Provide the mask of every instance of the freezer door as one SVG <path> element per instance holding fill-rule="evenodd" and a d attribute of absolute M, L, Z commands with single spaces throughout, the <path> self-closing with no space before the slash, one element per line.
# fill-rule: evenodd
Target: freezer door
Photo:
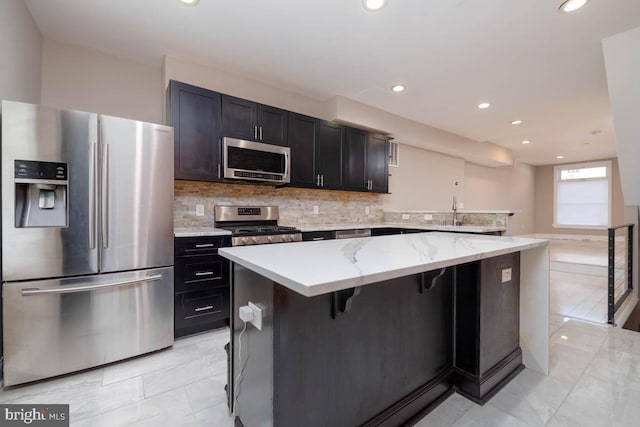
<path fill-rule="evenodd" d="M 173 265 L 173 128 L 164 126 L 101 115 L 99 119 L 101 203 L 100 213 L 100 245 L 102 251 L 100 269 L 102 273 Z"/>
<path fill-rule="evenodd" d="M 5 283 L 3 287 L 4 359 L 4 385 L 9 386 L 85 369 L 171 346 L 173 342 L 173 267 L 166 268 L 66 279 L 11 283 Z"/>
<path fill-rule="evenodd" d="M 92 172 L 97 165 L 97 115 L 84 112 L 59 110 L 31 104 L 2 101 L 2 137 L 1 141 L 2 177 L 2 281 L 24 280 L 90 274 L 98 272 L 98 255 L 96 240 L 97 226 L 96 197 L 97 183 Z M 26 163 L 37 168 L 29 172 L 29 177 L 33 178 L 39 164 L 67 168 L 67 184 L 56 185 L 42 184 L 36 179 L 23 179 L 20 170 Z"/>

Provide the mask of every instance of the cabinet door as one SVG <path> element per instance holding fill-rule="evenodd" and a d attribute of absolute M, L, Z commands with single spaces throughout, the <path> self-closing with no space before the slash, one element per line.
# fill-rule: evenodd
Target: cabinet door
<path fill-rule="evenodd" d="M 226 95 L 222 95 L 222 130 L 223 136 L 243 139 L 254 140 L 258 140 L 257 129 L 257 104 L 251 101 Z"/>
<path fill-rule="evenodd" d="M 220 149 L 221 94 L 175 81 L 170 81 L 168 92 L 167 104 L 169 125 L 174 126 L 174 179 L 180 179 L 206 181 L 217 181 L 219 168 L 221 151 Z"/>
<path fill-rule="evenodd" d="M 344 127 L 335 123 L 327 122 L 320 122 L 316 151 L 316 170 L 322 177 L 323 188 L 332 189 L 343 189 L 343 172 L 342 168 L 344 145 Z"/>
<path fill-rule="evenodd" d="M 366 161 L 367 179 L 372 181 L 371 191 L 382 193 L 388 193 L 388 137 L 382 135 L 370 134 L 368 139 Z"/>
<path fill-rule="evenodd" d="M 287 125 L 288 111 L 265 105 L 258 104 L 257 109 L 259 131 L 258 129 L 258 138 L 261 142 L 283 146 L 287 146 Z"/>
<path fill-rule="evenodd" d="M 291 152 L 291 186 L 296 187 L 316 187 L 316 179 L 315 156 L 318 120 L 314 118 L 294 113 L 289 113 L 288 122 L 288 141 Z"/>
<path fill-rule="evenodd" d="M 345 170 L 345 189 L 349 189 L 359 191 L 368 191 L 368 187 L 366 169 L 366 158 L 367 152 L 368 132 L 363 130 L 351 128 L 346 128 L 345 151 L 345 158 L 344 162 Z"/>

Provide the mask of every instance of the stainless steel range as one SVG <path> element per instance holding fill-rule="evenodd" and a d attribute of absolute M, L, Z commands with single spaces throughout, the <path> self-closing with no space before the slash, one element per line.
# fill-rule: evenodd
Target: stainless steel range
<path fill-rule="evenodd" d="M 277 206 L 217 206 L 214 210 L 214 216 L 216 227 L 228 230 L 232 232 L 232 246 L 238 246 L 302 241 L 302 232 L 294 227 L 278 226 L 279 214 L 279 210 Z"/>

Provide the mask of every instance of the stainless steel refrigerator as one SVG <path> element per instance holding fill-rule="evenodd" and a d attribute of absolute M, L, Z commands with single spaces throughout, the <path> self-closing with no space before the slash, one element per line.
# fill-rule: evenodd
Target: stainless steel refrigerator
<path fill-rule="evenodd" d="M 92 113 L 56 109 L 30 104 L 2 101 L 1 151 L 2 181 L 2 302 L 4 370 L 4 385 L 8 386 L 84 369 L 167 347 L 173 344 L 173 129 L 169 127 Z"/>

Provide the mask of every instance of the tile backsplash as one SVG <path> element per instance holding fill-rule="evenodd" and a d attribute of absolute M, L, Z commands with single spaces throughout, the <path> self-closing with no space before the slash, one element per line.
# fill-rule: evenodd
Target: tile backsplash
<path fill-rule="evenodd" d="M 365 223 L 382 222 L 384 217 L 381 194 L 374 194 L 355 192 L 290 188 L 276 188 L 271 186 L 229 183 L 212 183 L 189 181 L 174 181 L 174 228 L 209 227 L 214 226 L 213 210 L 215 205 L 274 205 L 280 208 L 280 224 L 294 226 L 305 225 L 353 223 L 361 222 Z M 196 204 L 204 205 L 204 216 L 196 216 Z M 318 206 L 318 214 L 314 214 L 314 206 Z"/>
<path fill-rule="evenodd" d="M 384 213 L 384 221 L 394 223 L 402 223 L 404 222 L 412 224 L 429 225 L 452 225 L 453 221 L 453 212 L 423 211 L 390 211 Z M 501 212 L 490 213 L 488 212 L 459 212 L 456 217 L 460 225 L 490 226 L 499 227 L 507 227 L 509 214 Z"/>

